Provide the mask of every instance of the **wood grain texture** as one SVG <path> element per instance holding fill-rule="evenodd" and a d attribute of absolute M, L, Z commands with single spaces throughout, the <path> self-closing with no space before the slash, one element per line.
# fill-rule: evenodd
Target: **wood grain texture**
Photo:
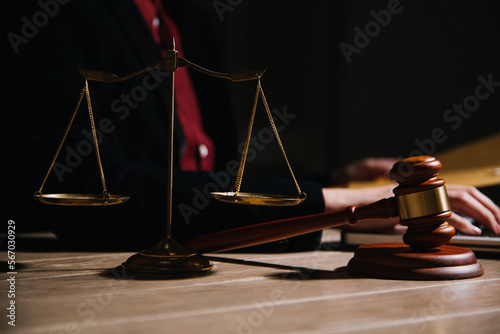
<path fill-rule="evenodd" d="M 439 280 L 450 280 L 472 278 L 481 276 L 484 272 L 482 266 L 478 263 L 474 254 L 471 250 L 461 247 L 446 245 L 422 252 L 413 250 L 404 243 L 380 243 L 360 246 L 355 252 L 354 257 L 348 262 L 348 271 L 368 277 L 394 279 Z"/>
<path fill-rule="evenodd" d="M 500 261 L 495 259 L 478 259 L 486 271 L 482 277 L 455 281 L 416 281 L 371 279 L 349 274 L 345 266 L 353 256 L 352 252 L 325 250 L 312 252 L 277 254 L 251 254 L 225 253 L 210 256 L 216 267 L 213 275 L 189 279 L 151 281 L 115 278 L 121 273 L 109 271 L 134 253 L 18 252 L 18 261 L 21 266 L 16 279 L 17 327 L 13 328 L 3 320 L 0 324 L 0 332 L 5 333 L 170 333 L 422 333 L 497 333 L 500 329 Z M 0 281 L 2 306 L 6 300 L 6 280 Z"/>

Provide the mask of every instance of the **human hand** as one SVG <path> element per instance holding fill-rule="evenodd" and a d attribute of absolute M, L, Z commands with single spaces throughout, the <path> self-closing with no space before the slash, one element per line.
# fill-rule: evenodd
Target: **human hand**
<path fill-rule="evenodd" d="M 500 235 L 500 208 L 489 198 L 474 187 L 457 185 L 446 185 L 451 208 L 453 212 L 452 216 L 447 221 L 459 231 L 466 234 L 477 235 L 481 235 L 481 230 L 475 226 L 466 218 L 456 213 L 463 214 L 479 222 L 490 232 L 496 235 Z"/>
<path fill-rule="evenodd" d="M 331 181 L 334 183 L 343 183 L 351 181 L 374 180 L 381 177 L 389 177 L 389 172 L 393 166 L 398 160 L 395 158 L 365 158 L 353 162 L 331 173 Z"/>
<path fill-rule="evenodd" d="M 465 234 L 476 235 L 481 235 L 481 230 L 475 226 L 466 218 L 457 214 L 459 213 L 470 217 L 482 224 L 487 230 L 496 235 L 500 235 L 500 208 L 490 199 L 474 187 L 458 185 L 446 185 L 451 208 L 453 212 L 451 217 L 448 219 L 448 223 L 454 226 L 459 231 Z M 392 197 L 392 186 L 357 189 L 329 188 L 323 189 L 326 211 L 341 211 L 346 207 L 352 205 L 359 207 L 369 204 L 383 198 Z M 403 228 L 398 224 L 399 218 L 382 219 L 362 221 L 355 225 L 346 227 L 347 229 L 368 231 L 386 228 Z"/>

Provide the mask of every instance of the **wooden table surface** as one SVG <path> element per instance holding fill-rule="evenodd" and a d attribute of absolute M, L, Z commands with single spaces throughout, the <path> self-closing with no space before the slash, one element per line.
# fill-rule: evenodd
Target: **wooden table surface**
<path fill-rule="evenodd" d="M 187 279 L 159 280 L 135 280 L 111 269 L 125 261 L 132 253 L 37 251 L 16 251 L 15 298 L 6 297 L 9 289 L 8 273 L 2 272 L 0 333 L 122 333 L 351 333 L 500 333 L 500 260 L 489 257 L 477 257 L 485 270 L 484 276 L 472 279 L 452 281 L 406 281 L 363 278 L 349 274 L 345 268 L 353 252 L 328 249 L 318 251 L 278 254 L 253 254 L 225 253 L 209 255 L 216 267 L 211 275 Z M 6 308 L 13 298 L 16 305 L 16 327 L 9 326 Z"/>

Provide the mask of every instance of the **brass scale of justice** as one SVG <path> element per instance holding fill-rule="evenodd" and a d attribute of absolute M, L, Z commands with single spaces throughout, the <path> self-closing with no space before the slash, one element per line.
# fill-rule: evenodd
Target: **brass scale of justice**
<path fill-rule="evenodd" d="M 301 204 L 308 197 L 301 190 L 286 155 L 260 82 L 265 70 L 235 72 L 226 74 L 209 70 L 180 57 L 172 38 L 172 47 L 157 64 L 123 76 L 118 76 L 112 73 L 87 69 L 79 69 L 85 81 L 77 102 L 52 161 L 39 189 L 33 194 L 36 200 L 45 204 L 73 206 L 92 206 L 120 204 L 128 200 L 130 196 L 110 194 L 107 189 L 98 144 L 88 82 L 95 81 L 110 83 L 124 81 L 154 68 L 169 71 L 170 97 L 168 115 L 170 120 L 167 168 L 167 213 L 166 236 L 153 246 L 132 256 L 119 267 L 129 275 L 139 278 L 152 279 L 172 278 L 201 275 L 211 272 L 213 265 L 202 253 L 230 250 L 282 239 L 349 223 L 354 224 L 360 220 L 400 216 L 400 223 L 409 228 L 403 238 L 406 243 L 374 244 L 359 247 L 347 267 L 349 272 L 370 277 L 397 279 L 422 279 L 426 280 L 457 279 L 481 276 L 484 270 L 477 261 L 473 252 L 465 248 L 446 245 L 454 233 L 454 228 L 445 221 L 451 214 L 444 181 L 435 177 L 441 166 L 440 162 L 428 156 L 403 159 L 392 168 L 393 176 L 400 185 L 394 189 L 395 197 L 384 199 L 361 208 L 349 207 L 341 212 L 317 214 L 262 223 L 219 232 L 195 238 L 182 245 L 172 237 L 172 209 L 174 114 L 174 73 L 181 67 L 188 67 L 207 75 L 237 82 L 257 79 L 257 86 L 245 142 L 234 186 L 230 192 L 211 192 L 212 196 L 219 201 L 240 204 L 276 206 L 288 206 Z M 60 193 L 43 194 L 43 188 L 62 148 L 84 96 L 87 104 L 98 166 L 103 190 L 102 194 Z M 262 99 L 268 118 L 297 190 L 297 196 L 241 192 L 241 185 L 259 97 Z M 409 176 L 399 172 L 403 169 L 413 171 Z"/>

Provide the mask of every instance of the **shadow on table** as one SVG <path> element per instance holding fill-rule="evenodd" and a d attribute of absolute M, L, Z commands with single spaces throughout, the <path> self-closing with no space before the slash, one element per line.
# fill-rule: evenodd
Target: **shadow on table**
<path fill-rule="evenodd" d="M 299 266 L 294 266 L 271 263 L 257 261 L 237 259 L 224 257 L 212 256 L 207 257 L 212 261 L 236 264 L 250 266 L 264 267 L 284 270 L 283 272 L 270 274 L 268 277 L 273 279 L 292 280 L 340 279 L 346 279 L 361 278 L 361 276 L 349 273 L 346 266 L 340 267 L 333 270 L 327 270 L 315 269 Z"/>

